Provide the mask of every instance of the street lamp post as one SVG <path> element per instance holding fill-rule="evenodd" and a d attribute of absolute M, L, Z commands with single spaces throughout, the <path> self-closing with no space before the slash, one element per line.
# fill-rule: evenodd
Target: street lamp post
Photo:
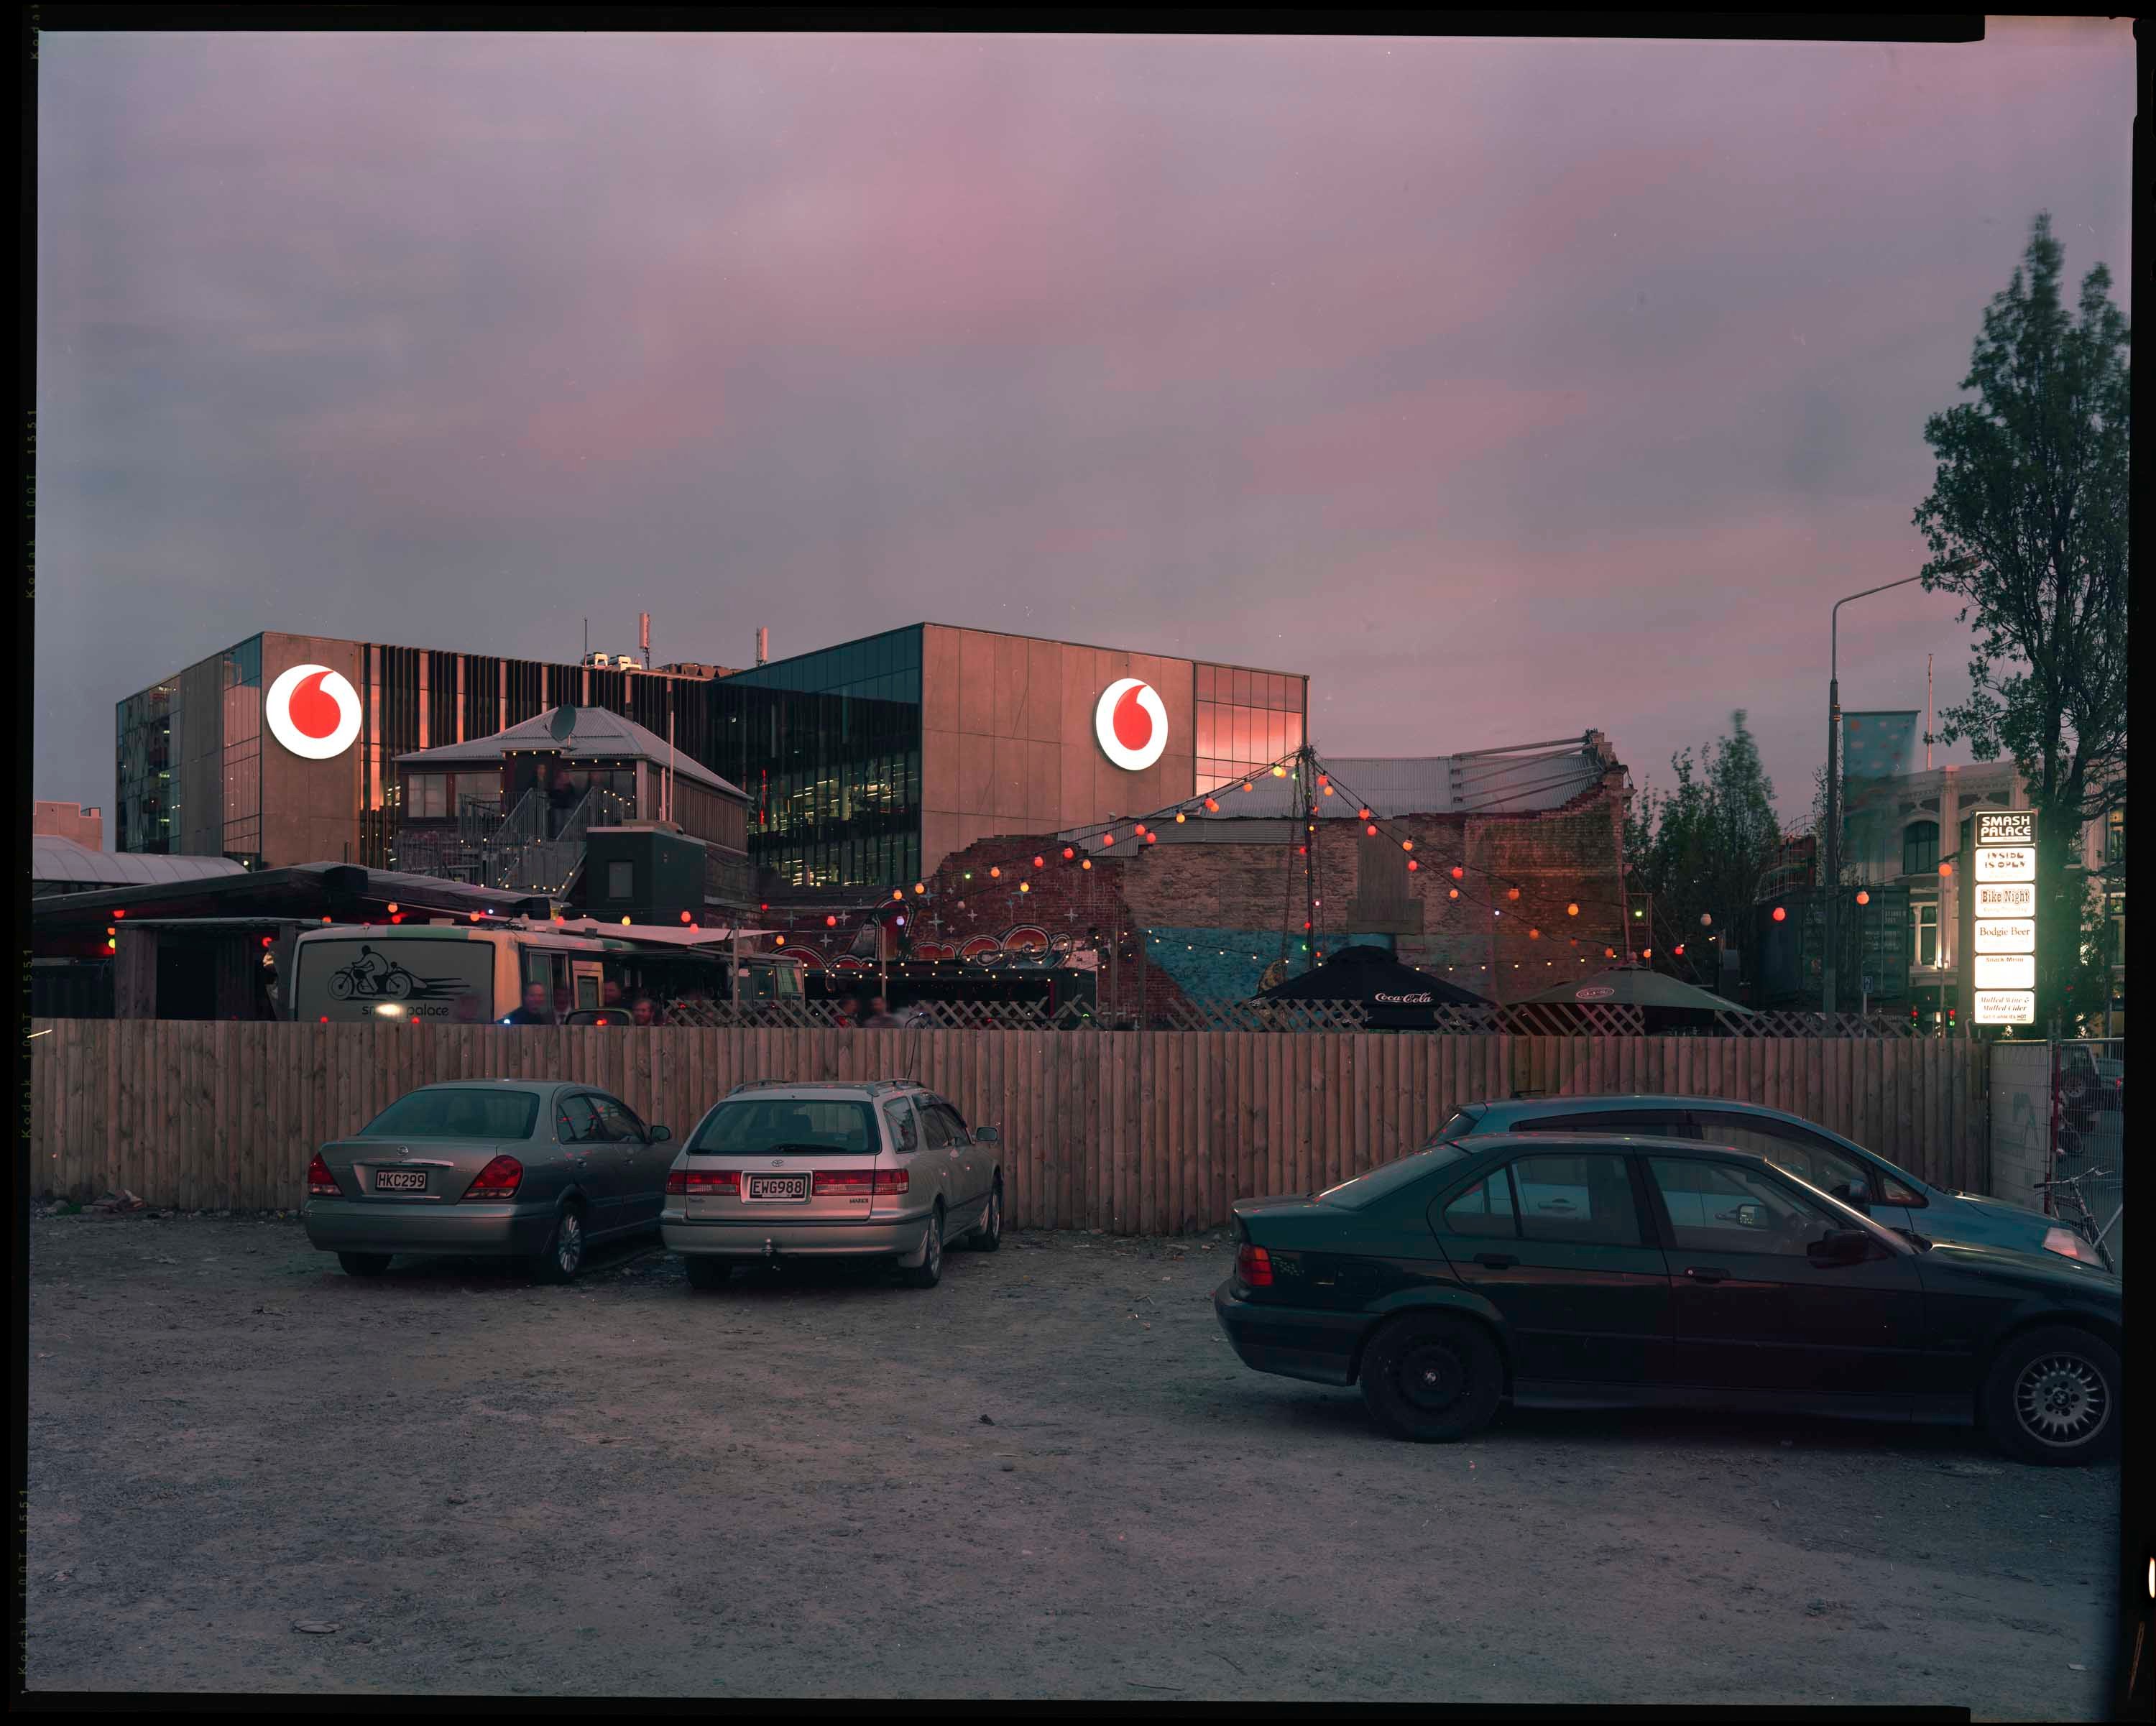
<path fill-rule="evenodd" d="M 1826 857 L 1822 908 L 1822 1013 L 1830 1017 L 1836 1011 L 1836 990 L 1839 879 L 1840 860 L 1840 709 L 1838 688 L 1838 613 L 1842 604 L 1926 579 L 1920 574 L 1858 592 L 1835 602 L 1830 613 L 1830 723 L 1827 763 Z M 1957 573 L 1975 566 L 1981 560 L 1966 556 L 1940 566 L 1934 575 Z"/>

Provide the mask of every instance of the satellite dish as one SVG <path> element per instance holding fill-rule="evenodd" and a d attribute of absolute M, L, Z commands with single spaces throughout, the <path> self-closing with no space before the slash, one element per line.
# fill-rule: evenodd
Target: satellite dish
<path fill-rule="evenodd" d="M 576 729 L 578 709 L 574 705 L 564 703 L 554 710 L 549 726 L 550 735 L 557 742 L 567 743 L 572 736 Z"/>

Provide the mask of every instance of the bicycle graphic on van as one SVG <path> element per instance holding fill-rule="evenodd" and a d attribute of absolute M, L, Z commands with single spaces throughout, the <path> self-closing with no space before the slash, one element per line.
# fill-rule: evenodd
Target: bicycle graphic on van
<path fill-rule="evenodd" d="M 354 999 L 403 1001 L 416 992 L 425 992 L 426 986 L 403 966 L 375 953 L 371 946 L 362 945 L 359 956 L 346 966 L 331 974 L 327 985 L 330 998 L 340 1001 Z"/>

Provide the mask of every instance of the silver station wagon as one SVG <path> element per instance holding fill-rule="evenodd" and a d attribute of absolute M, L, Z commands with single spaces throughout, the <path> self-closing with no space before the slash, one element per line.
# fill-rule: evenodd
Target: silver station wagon
<path fill-rule="evenodd" d="M 510 1256 L 523 1260 L 538 1281 L 567 1282 L 582 1267 L 588 1246 L 650 1228 L 657 1222 L 672 1154 L 668 1128 L 645 1125 L 627 1105 L 607 1092 L 583 1083 L 469 1079 L 425 1086 L 407 1093 L 353 1135 L 324 1145 L 311 1160 L 301 1220 L 311 1245 L 336 1253 L 349 1275 L 380 1275 L 397 1254 Z"/>
<path fill-rule="evenodd" d="M 912 1080 L 758 1082 L 737 1088 L 711 1109 L 685 1141 L 668 1174 L 660 1232 L 665 1246 L 684 1254 L 693 1288 L 722 1287 L 736 1266 L 795 1257 L 888 1257 L 911 1286 L 932 1288 L 940 1279 L 947 1244 L 996 1251 L 1003 1231 L 1004 1184 L 996 1129 L 968 1127 L 951 1104 Z"/>

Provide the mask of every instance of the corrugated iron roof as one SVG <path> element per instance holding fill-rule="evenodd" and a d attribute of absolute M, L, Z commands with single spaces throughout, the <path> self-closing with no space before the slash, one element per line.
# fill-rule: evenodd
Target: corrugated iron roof
<path fill-rule="evenodd" d="M 1558 808 L 1599 786 L 1614 763 L 1598 733 L 1575 740 L 1448 756 L 1409 757 L 1337 757 L 1319 753 L 1317 764 L 1329 782 L 1333 795 L 1317 794 L 1317 815 L 1322 818 L 1354 820 L 1366 806 L 1380 818 L 1446 814 L 1528 813 Z M 1250 778 L 1248 792 L 1235 781 L 1210 793 L 1219 808 L 1189 810 L 1192 822 L 1228 823 L 1229 832 L 1193 832 L 1189 827 L 1162 830 L 1162 842 L 1200 843 L 1228 837 L 1276 841 L 1296 811 L 1297 789 L 1292 771 L 1282 778 L 1261 767 Z M 1090 827 L 1057 836 L 1066 840 L 1096 831 Z M 1126 818 L 1146 819 L 1146 812 L 1132 810 Z M 1087 849 L 1100 849 L 1097 839 L 1086 837 Z"/>
<path fill-rule="evenodd" d="M 139 853 L 109 853 L 93 849 L 59 836 L 33 834 L 30 874 L 33 883 L 95 883 L 116 887 L 178 883 L 246 873 L 242 864 L 224 857 L 177 856 Z"/>

